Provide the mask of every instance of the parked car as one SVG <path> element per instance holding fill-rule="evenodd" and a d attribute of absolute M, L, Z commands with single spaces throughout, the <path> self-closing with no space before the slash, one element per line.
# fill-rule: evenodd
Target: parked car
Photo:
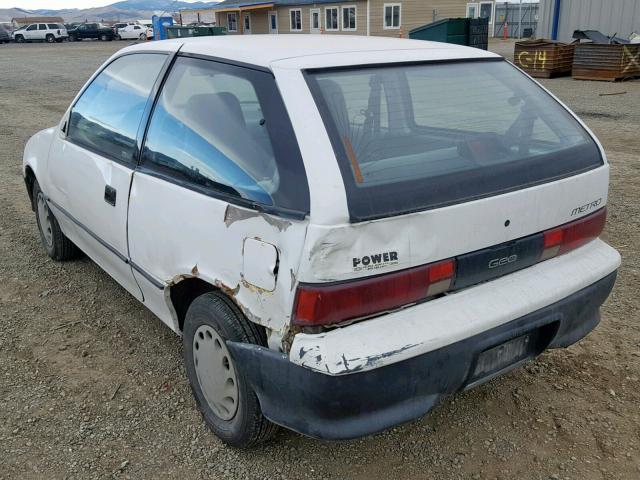
<path fill-rule="evenodd" d="M 26 145 L 22 170 L 45 250 L 53 260 L 70 260 L 81 249 L 182 338 L 186 374 L 205 421 L 224 442 L 245 448 L 269 437 L 277 424 L 317 438 L 346 439 L 373 433 L 425 414 L 442 396 L 476 386 L 551 348 L 568 347 L 589 333 L 599 322 L 599 309 L 614 285 L 621 256 L 599 237 L 606 221 L 609 167 L 601 144 L 579 118 L 538 83 L 497 55 L 478 49 L 413 40 L 366 37 L 275 36 L 186 38 L 127 47 L 110 58 L 81 90 L 57 126 L 35 134 Z"/>
<path fill-rule="evenodd" d="M 11 36 L 16 42 L 21 43 L 35 41 L 45 41 L 49 43 L 61 42 L 68 38 L 68 34 L 64 25 L 52 23 L 34 23 L 17 30 L 13 32 Z"/>
<path fill-rule="evenodd" d="M 109 41 L 114 40 L 115 36 L 112 29 L 99 23 L 83 23 L 68 32 L 70 41 L 74 41 L 88 39 L 98 39 L 104 41 Z"/>
<path fill-rule="evenodd" d="M 115 35 L 117 36 L 119 30 L 128 26 L 138 24 L 135 22 L 119 22 L 121 23 L 116 23 L 111 27 Z"/>
<path fill-rule="evenodd" d="M 152 38 L 153 36 L 151 29 L 148 28 L 141 25 L 130 25 L 119 29 L 118 39 L 133 39 L 146 40 Z"/>
<path fill-rule="evenodd" d="M 10 43 L 12 39 L 10 34 L 1 24 L 0 27 L 0 44 L 6 43 Z"/>

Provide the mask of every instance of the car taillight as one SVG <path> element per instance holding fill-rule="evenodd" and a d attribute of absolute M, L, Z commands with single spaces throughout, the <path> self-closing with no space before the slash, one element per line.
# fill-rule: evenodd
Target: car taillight
<path fill-rule="evenodd" d="M 450 259 L 427 265 L 359 280 L 323 285 L 302 285 L 298 287 L 294 308 L 292 323 L 303 326 L 328 325 L 372 315 L 417 302 L 448 290 L 451 286 L 455 270 L 455 261 Z"/>
<path fill-rule="evenodd" d="M 544 232 L 544 249 L 541 258 L 543 260 L 562 254 L 579 247 L 596 238 L 602 233 L 606 222 L 606 206 L 594 213 L 575 221 Z"/>

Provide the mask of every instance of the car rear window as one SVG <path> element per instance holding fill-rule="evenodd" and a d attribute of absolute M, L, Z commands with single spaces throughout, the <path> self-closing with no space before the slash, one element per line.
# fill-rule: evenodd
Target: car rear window
<path fill-rule="evenodd" d="M 439 207 L 528 187 L 582 172 L 603 164 L 598 147 L 580 124 L 553 98 L 513 66 L 500 60 L 431 63 L 307 71 L 307 79 L 332 142 L 344 179 L 352 221 L 359 221 Z"/>

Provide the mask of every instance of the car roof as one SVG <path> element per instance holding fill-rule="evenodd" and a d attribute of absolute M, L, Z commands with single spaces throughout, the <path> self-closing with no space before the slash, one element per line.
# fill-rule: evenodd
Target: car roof
<path fill-rule="evenodd" d="M 151 42 L 127 47 L 127 51 L 161 50 L 174 51 L 211 56 L 269 68 L 275 64 L 289 68 L 309 68 L 409 61 L 436 61 L 462 59 L 501 58 L 496 54 L 478 49 L 453 44 L 397 38 L 316 34 L 277 34 L 275 35 L 232 35 L 184 38 Z"/>

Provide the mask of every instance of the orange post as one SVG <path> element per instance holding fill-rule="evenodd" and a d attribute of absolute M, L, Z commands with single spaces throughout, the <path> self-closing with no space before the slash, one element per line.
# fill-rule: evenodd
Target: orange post
<path fill-rule="evenodd" d="M 503 40 L 507 40 L 508 38 L 508 24 L 505 20 L 503 32 Z"/>

